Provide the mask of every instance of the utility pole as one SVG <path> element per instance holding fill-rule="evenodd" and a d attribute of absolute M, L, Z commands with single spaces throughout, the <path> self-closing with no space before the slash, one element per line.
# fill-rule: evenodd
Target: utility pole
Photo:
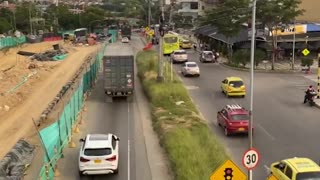
<path fill-rule="evenodd" d="M 148 0 L 148 26 L 150 29 L 151 23 L 151 0 Z"/>
<path fill-rule="evenodd" d="M 158 73 L 157 80 L 158 82 L 162 82 L 164 81 L 163 72 L 163 46 L 163 37 L 165 33 L 164 30 L 164 0 L 160 0 L 159 3 L 160 3 L 161 13 L 159 19 L 159 35 L 160 33 L 159 42 L 159 47 L 158 64 Z"/>
<path fill-rule="evenodd" d="M 251 43 L 251 47 L 250 66 L 250 112 L 249 131 L 249 148 L 250 150 L 253 146 L 253 128 L 252 130 L 253 124 L 253 94 L 254 76 L 254 63 L 255 47 L 255 43 L 256 25 L 256 6 L 257 0 L 252 0 L 252 26 Z M 253 174 L 252 170 L 249 170 L 248 172 L 249 180 L 252 180 Z"/>
<path fill-rule="evenodd" d="M 294 30 L 293 37 L 293 42 L 292 57 L 292 70 L 294 70 L 295 58 L 295 49 L 296 35 L 296 21 L 294 21 L 294 25 L 293 32 Z"/>

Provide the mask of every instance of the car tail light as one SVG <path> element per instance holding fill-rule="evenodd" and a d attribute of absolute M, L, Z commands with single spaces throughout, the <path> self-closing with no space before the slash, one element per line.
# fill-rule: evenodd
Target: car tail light
<path fill-rule="evenodd" d="M 228 91 L 232 91 L 232 88 L 230 87 L 228 87 Z"/>
<path fill-rule="evenodd" d="M 117 155 L 113 155 L 112 157 L 105 159 L 108 161 L 115 161 L 117 159 L 116 156 Z"/>
<path fill-rule="evenodd" d="M 243 90 L 246 90 L 245 86 L 241 86 L 242 91 Z"/>
<path fill-rule="evenodd" d="M 87 162 L 91 160 L 81 157 L 80 158 L 80 162 Z"/>
<path fill-rule="evenodd" d="M 234 124 L 230 122 L 228 124 L 230 125 Z"/>

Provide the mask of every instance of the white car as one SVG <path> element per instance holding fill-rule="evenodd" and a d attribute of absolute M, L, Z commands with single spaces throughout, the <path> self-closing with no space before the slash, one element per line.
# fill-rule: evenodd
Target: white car
<path fill-rule="evenodd" d="M 187 62 L 188 60 L 188 56 L 186 51 L 184 50 L 175 50 L 171 55 L 171 59 L 172 63 L 181 62 Z"/>
<path fill-rule="evenodd" d="M 129 38 L 125 37 L 124 36 L 121 40 L 122 43 L 129 43 Z"/>
<path fill-rule="evenodd" d="M 88 134 L 85 139 L 79 139 L 82 143 L 79 155 L 79 172 L 80 176 L 85 175 L 113 174 L 117 174 L 119 165 L 119 139 L 116 135 L 110 134 Z"/>
<path fill-rule="evenodd" d="M 199 77 L 200 75 L 200 71 L 199 67 L 196 62 L 186 62 L 182 65 L 181 72 L 183 76 L 187 76 L 190 75 Z"/>

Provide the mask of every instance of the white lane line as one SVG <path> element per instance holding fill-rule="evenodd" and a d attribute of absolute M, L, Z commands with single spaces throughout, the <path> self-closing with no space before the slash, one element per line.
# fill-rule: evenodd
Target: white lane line
<path fill-rule="evenodd" d="M 266 133 L 268 137 L 269 136 L 272 140 L 275 140 L 275 137 L 273 136 L 264 128 L 258 123 L 257 122 L 257 126 L 264 131 L 265 135 Z"/>
<path fill-rule="evenodd" d="M 266 165 L 264 165 L 265 171 L 266 169 L 267 174 L 270 174 L 270 168 Z"/>
<path fill-rule="evenodd" d="M 128 158 L 127 163 L 128 161 L 128 167 L 127 165 L 128 169 L 128 178 L 126 179 L 130 180 L 130 107 L 129 102 L 127 102 L 128 108 L 128 116 L 127 121 L 128 119 L 128 138 L 127 136 L 128 142 Z"/>

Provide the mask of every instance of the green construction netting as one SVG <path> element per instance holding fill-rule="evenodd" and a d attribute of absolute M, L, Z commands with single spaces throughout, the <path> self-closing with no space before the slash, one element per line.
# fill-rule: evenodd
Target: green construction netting
<path fill-rule="evenodd" d="M 62 150 L 68 142 L 68 138 L 70 137 L 72 128 L 76 120 L 77 115 L 79 112 L 83 104 L 83 96 L 88 90 L 92 88 L 94 81 L 96 80 L 99 69 L 101 66 L 101 62 L 104 51 L 106 45 L 104 44 L 101 51 L 97 55 L 94 62 L 91 64 L 90 68 L 84 75 L 82 79 L 79 84 L 79 86 L 70 99 L 68 103 L 66 103 L 63 111 L 60 115 L 58 120 L 54 123 L 40 131 L 40 135 L 45 153 L 44 164 L 40 171 L 39 176 L 40 180 L 46 180 L 47 176 L 51 179 L 53 179 L 54 173 L 54 167 L 57 161 L 61 156 Z M 48 170 L 48 175 L 46 174 L 46 170 Z M 58 151 L 55 154 L 55 149 Z"/>
<path fill-rule="evenodd" d="M 108 30 L 108 34 L 112 34 L 111 38 L 112 42 L 113 43 L 117 41 L 118 35 L 118 30 Z"/>
<path fill-rule="evenodd" d="M 14 37 L 10 37 L 0 38 L 0 49 L 8 47 L 18 46 L 16 45 L 26 43 L 26 37 L 24 36 L 19 37 L 21 38 Z"/>

